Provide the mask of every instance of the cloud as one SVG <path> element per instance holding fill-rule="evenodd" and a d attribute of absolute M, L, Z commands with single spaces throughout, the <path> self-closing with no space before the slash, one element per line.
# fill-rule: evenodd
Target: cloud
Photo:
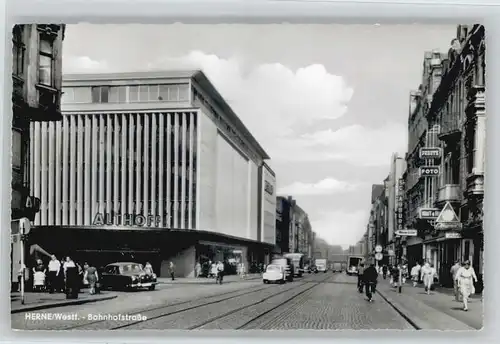
<path fill-rule="evenodd" d="M 299 162 L 340 161 L 344 161 L 354 165 L 367 167 L 372 166 L 387 165 L 393 152 L 401 153 L 406 151 L 407 135 L 407 129 L 404 125 L 387 123 L 378 128 L 368 128 L 357 124 L 341 128 L 335 131 L 330 129 L 304 134 L 297 138 L 286 137 L 278 139 L 274 147 L 275 151 L 273 158 Z"/>
<path fill-rule="evenodd" d="M 295 133 L 295 129 L 314 123 L 320 120 L 341 118 L 347 111 L 346 105 L 350 100 L 353 94 L 353 89 L 348 87 L 342 77 L 328 73 L 323 65 L 316 64 L 293 70 L 279 63 L 261 64 L 248 69 L 243 60 L 236 58 L 224 59 L 198 51 L 194 51 L 186 56 L 178 58 L 167 58 L 149 65 L 149 69 L 202 69 L 233 109 L 256 137 L 260 141 L 270 146 L 277 136 Z"/>
<path fill-rule="evenodd" d="M 89 73 L 110 72 L 110 69 L 106 61 L 99 61 L 93 60 L 86 56 L 73 57 L 71 56 L 67 57 L 65 56 L 63 60 L 63 69 L 64 73 Z"/>
<path fill-rule="evenodd" d="M 339 181 L 335 179 L 331 178 L 326 178 L 315 183 L 309 183 L 295 182 L 291 184 L 280 189 L 278 193 L 284 195 L 293 195 L 297 196 L 302 195 L 326 195 L 338 193 L 343 192 L 347 192 L 352 191 L 358 188 L 360 184 L 351 182 Z"/>
<path fill-rule="evenodd" d="M 342 210 L 337 210 L 329 212 L 322 212 L 316 217 L 311 220 L 311 225 L 316 234 L 331 245 L 342 245 L 344 248 L 357 242 L 361 239 L 366 230 L 370 210 L 367 208 L 366 210 L 362 210 L 351 212 L 346 212 Z"/>

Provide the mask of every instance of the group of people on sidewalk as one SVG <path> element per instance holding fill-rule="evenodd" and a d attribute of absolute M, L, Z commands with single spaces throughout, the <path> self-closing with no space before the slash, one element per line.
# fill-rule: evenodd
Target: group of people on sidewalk
<path fill-rule="evenodd" d="M 35 264 L 30 271 L 26 266 L 21 266 L 18 276 L 18 288 L 20 288 L 22 278 L 26 283 L 32 282 L 31 288 L 35 292 L 50 292 L 48 293 L 62 292 L 66 293 L 67 298 L 77 298 L 79 293 L 82 288 L 89 288 L 90 294 L 95 294 L 99 292 L 98 284 L 99 276 L 96 268 L 86 262 L 82 265 L 75 263 L 68 255 L 63 262 L 59 261 L 55 255 L 52 255 L 49 263 L 45 265 L 41 259 L 37 259 Z"/>
<path fill-rule="evenodd" d="M 468 312 L 468 302 L 470 295 L 475 294 L 475 288 L 474 283 L 477 283 L 478 280 L 475 272 L 469 261 L 467 260 L 462 263 L 458 259 L 450 269 L 450 273 L 454 283 L 454 295 L 457 302 L 463 302 L 463 310 Z M 429 295 L 434 286 L 434 284 L 437 278 L 437 272 L 433 264 L 427 262 L 422 266 L 417 262 L 411 271 L 411 275 L 413 284 L 413 288 L 417 286 L 419 282 L 423 282 L 426 293 Z"/>

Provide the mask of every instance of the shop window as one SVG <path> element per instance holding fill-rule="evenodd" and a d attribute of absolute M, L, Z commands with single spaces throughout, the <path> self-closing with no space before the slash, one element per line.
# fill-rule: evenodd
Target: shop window
<path fill-rule="evenodd" d="M 48 86 L 54 86 L 54 40 L 41 34 L 40 38 L 39 51 L 39 62 L 38 60 L 39 68 L 39 83 Z"/>

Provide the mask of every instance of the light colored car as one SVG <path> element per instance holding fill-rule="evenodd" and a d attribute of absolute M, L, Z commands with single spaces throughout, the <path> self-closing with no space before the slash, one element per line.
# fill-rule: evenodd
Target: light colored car
<path fill-rule="evenodd" d="M 285 283 L 286 280 L 285 271 L 284 267 L 279 265 L 274 265 L 272 264 L 267 266 L 266 270 L 263 275 L 263 283 L 267 284 L 268 283 Z"/>

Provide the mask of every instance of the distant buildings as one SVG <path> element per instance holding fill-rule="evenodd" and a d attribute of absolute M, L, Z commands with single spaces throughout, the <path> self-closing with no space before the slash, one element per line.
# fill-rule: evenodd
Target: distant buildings
<path fill-rule="evenodd" d="M 295 253 L 302 253 L 308 258 L 312 258 L 314 254 L 314 249 L 315 235 L 312 229 L 308 215 L 297 203 L 295 199 L 291 196 L 286 197 L 278 196 L 276 207 L 276 250 L 280 253 L 290 252 Z"/>

